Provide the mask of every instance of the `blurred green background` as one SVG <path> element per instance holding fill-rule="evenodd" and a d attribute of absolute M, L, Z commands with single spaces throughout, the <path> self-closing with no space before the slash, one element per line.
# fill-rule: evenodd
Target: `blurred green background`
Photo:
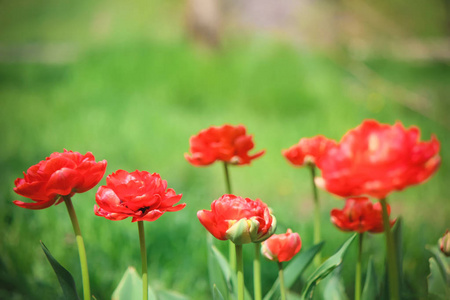
<path fill-rule="evenodd" d="M 197 210 L 209 208 L 211 202 L 225 192 L 221 164 L 199 169 L 189 165 L 184 158 L 190 136 L 211 125 L 244 124 L 254 136 L 256 150 L 266 149 L 267 153 L 249 166 L 231 168 L 231 177 L 234 193 L 246 197 L 262 199 L 273 208 L 279 223 L 278 234 L 290 227 L 301 234 L 305 249 L 312 245 L 312 206 L 308 172 L 289 165 L 280 153 L 301 138 L 321 134 L 338 140 L 349 129 L 368 117 L 392 124 L 396 121 L 419 126 L 426 141 L 435 133 L 441 142 L 442 167 L 429 182 L 391 195 L 392 216 L 404 218 L 404 270 L 409 299 L 425 299 L 429 256 L 425 244 L 435 244 L 449 226 L 448 217 L 450 213 L 448 181 L 449 172 L 450 88 L 449 1 L 432 0 L 412 5 L 406 1 L 377 1 L 377 5 L 352 1 L 232 1 L 204 0 L 102 1 L 18 0 L 0 2 L 0 239 L 0 299 L 61 299 L 63 294 L 39 244 L 41 239 L 54 255 L 74 276 L 79 288 L 81 283 L 77 249 L 67 211 L 61 205 L 38 211 L 17 208 L 11 201 L 22 198 L 13 192 L 14 182 L 29 167 L 54 152 L 68 149 L 84 153 L 91 150 L 98 160 L 108 160 L 107 175 L 118 169 L 156 171 L 182 196 L 187 208 L 179 212 L 166 214 L 155 222 L 146 224 L 150 284 L 154 286 L 175 290 L 194 299 L 210 299 L 206 261 L 205 232 L 196 217 Z M 86 244 L 93 293 L 97 299 L 108 299 L 129 265 L 140 268 L 138 229 L 129 220 L 114 222 L 93 215 L 96 188 L 73 198 Z M 324 257 L 330 256 L 349 235 L 338 231 L 329 223 L 329 210 L 344 203 L 322 191 Z M 384 255 L 384 236 L 370 235 L 365 245 L 365 262 L 372 254 L 381 277 Z M 342 270 L 348 294 L 352 296 L 355 252 L 353 248 L 348 254 Z M 276 264 L 263 261 L 263 280 L 266 291 L 276 278 Z M 246 264 L 247 286 L 251 288 L 251 263 Z M 244 247 L 246 257 L 250 259 L 253 247 Z M 217 242 L 220 249 L 226 249 L 226 243 Z"/>

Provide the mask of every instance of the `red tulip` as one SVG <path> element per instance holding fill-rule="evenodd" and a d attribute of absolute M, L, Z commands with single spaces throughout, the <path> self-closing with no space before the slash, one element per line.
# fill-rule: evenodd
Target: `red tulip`
<path fill-rule="evenodd" d="M 276 219 L 271 213 L 267 205 L 258 199 L 254 201 L 248 198 L 244 198 L 233 195 L 225 194 L 217 200 L 213 201 L 211 205 L 211 211 L 205 210 L 198 211 L 197 215 L 202 225 L 216 238 L 222 240 L 230 239 L 234 243 L 239 245 L 254 242 L 260 242 L 272 235 L 276 228 Z"/>
<path fill-rule="evenodd" d="M 347 132 L 339 143 L 327 151 L 322 158 L 320 168 L 322 172 L 322 178 L 318 178 L 316 183 L 330 192 L 343 197 L 367 195 L 380 199 L 385 198 L 390 192 L 403 189 L 411 185 L 418 184 L 426 180 L 436 171 L 440 164 L 439 150 L 440 146 L 439 142 L 434 135 L 429 142 L 419 142 L 420 129 L 413 127 L 406 130 L 400 122 L 393 125 L 381 124 L 373 120 L 366 120 L 359 126 Z"/>
<path fill-rule="evenodd" d="M 107 186 L 100 186 L 96 194 L 96 201 L 98 205 L 94 205 L 94 211 L 96 215 L 104 217 L 111 220 L 122 220 L 132 216 L 132 222 L 141 221 L 154 221 L 166 212 L 178 211 L 184 208 L 186 204 L 173 205 L 181 199 L 182 195 L 177 195 L 173 189 L 167 189 L 167 182 L 161 179 L 160 175 L 156 173 L 151 174 L 145 171 L 135 171 L 130 173 L 123 170 L 119 170 L 107 176 L 106 180 Z"/>
<path fill-rule="evenodd" d="M 236 126 L 228 125 L 224 125 L 219 127 L 215 126 L 210 127 L 201 131 L 197 135 L 190 138 L 190 150 L 191 154 L 185 154 L 185 158 L 192 164 L 196 166 L 205 166 L 211 164 L 217 160 L 226 162 L 232 164 L 241 165 L 250 164 L 251 160 L 255 159 L 264 154 L 264 150 L 260 151 L 253 155 L 249 155 L 248 152 L 255 146 L 252 140 L 252 136 L 246 134 L 246 128 L 241 125 Z"/>
<path fill-rule="evenodd" d="M 298 233 L 293 233 L 289 228 L 285 234 L 278 234 L 273 235 L 268 239 L 262 243 L 261 251 L 266 258 L 273 261 L 283 262 L 291 260 L 300 250 L 302 245 L 300 237 Z"/>
<path fill-rule="evenodd" d="M 319 165 L 321 159 L 324 154 L 328 149 L 336 144 L 336 142 L 323 136 L 319 135 L 311 138 L 303 138 L 296 144 L 290 147 L 289 149 L 282 151 L 282 153 L 289 162 L 296 166 L 303 166 L 306 164 L 312 164 Z"/>
<path fill-rule="evenodd" d="M 378 233 L 383 232 L 382 208 L 379 202 L 374 204 L 366 197 L 347 198 L 343 210 L 335 209 L 331 210 L 331 220 L 334 225 L 343 231 L 352 231 L 362 233 L 368 231 L 374 233 Z M 388 215 L 390 215 L 390 207 L 387 203 Z M 394 225 L 395 221 L 391 221 L 391 227 Z"/>
<path fill-rule="evenodd" d="M 87 191 L 94 187 L 102 178 L 105 172 L 107 162 L 104 160 L 97 163 L 91 152 L 87 152 L 84 156 L 77 152 L 64 150 L 63 153 L 54 152 L 44 160 L 35 165 L 31 166 L 24 175 L 24 178 L 16 178 L 14 191 L 18 194 L 35 201 L 35 203 L 28 203 L 17 200 L 13 202 L 18 206 L 30 209 L 43 209 L 62 202 L 61 196 L 72 196 L 76 193 L 82 193 Z"/>

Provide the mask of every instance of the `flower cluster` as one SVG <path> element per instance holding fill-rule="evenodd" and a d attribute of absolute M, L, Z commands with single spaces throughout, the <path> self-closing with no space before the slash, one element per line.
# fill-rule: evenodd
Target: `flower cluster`
<path fill-rule="evenodd" d="M 394 247 L 389 227 L 395 225 L 395 220 L 389 221 L 391 209 L 385 198 L 391 193 L 425 181 L 438 169 L 441 159 L 439 155 L 440 145 L 436 137 L 432 136 L 430 141 L 420 141 L 420 130 L 415 127 L 405 128 L 400 122 L 393 125 L 381 124 L 373 120 L 366 120 L 362 124 L 346 133 L 339 142 L 320 136 L 300 139 L 298 143 L 283 151 L 284 156 L 293 166 L 307 166 L 311 169 L 316 207 L 315 214 L 315 227 L 320 228 L 320 213 L 315 183 L 332 194 L 346 198 L 344 208 L 331 210 L 331 222 L 340 230 L 360 233 L 359 266 L 356 273 L 360 272 L 363 232 L 379 233 L 385 231 L 388 251 L 389 279 L 396 278 Z M 242 244 L 256 243 L 255 271 L 259 268 L 259 243 L 263 243 L 261 251 L 266 258 L 279 263 L 280 273 L 280 292 L 283 299 L 284 291 L 282 285 L 282 263 L 290 260 L 300 251 L 302 244 L 300 236 L 289 228 L 285 234 L 275 234 L 277 220 L 267 205 L 259 199 L 253 200 L 227 193 L 211 203 L 211 210 L 201 210 L 196 213 L 200 223 L 218 240 L 228 240 L 235 244 L 236 256 L 235 264 L 238 281 L 238 299 L 244 299 Z M 15 200 L 14 205 L 29 209 L 43 209 L 65 201 L 77 238 L 82 268 L 84 299 L 89 299 L 90 295 L 86 256 L 80 230 L 71 199 L 76 193 L 83 193 L 97 185 L 104 176 L 107 164 L 106 159 L 97 163 L 91 152 L 84 154 L 65 150 L 61 153 L 56 152 L 24 172 L 24 176 L 15 180 L 14 192 L 34 201 L 30 203 Z M 167 186 L 167 182 L 158 174 L 137 170 L 133 172 L 118 170 L 106 177 L 106 185 L 100 186 L 95 197 L 94 214 L 110 220 L 122 220 L 129 217 L 138 224 L 143 268 L 143 299 L 148 291 L 146 263 L 147 263 L 143 221 L 155 221 L 166 212 L 181 211 L 187 204 L 177 204 L 183 196 Z M 228 190 L 231 190 L 227 165 L 247 165 L 264 154 L 264 150 L 249 154 L 254 147 L 253 137 L 247 134 L 244 126 L 223 125 L 210 127 L 191 137 L 189 154 L 185 154 L 186 160 L 194 166 L 206 166 L 218 161 L 224 162 Z M 450 235 L 448 230 L 440 241 L 440 249 L 447 256 L 450 252 Z M 389 286 L 391 298 L 399 298 L 395 283 Z M 356 278 L 355 299 L 360 295 L 360 273 Z M 315 243 L 320 241 L 320 230 L 314 232 Z M 316 167 L 321 171 L 321 177 L 314 179 Z M 380 202 L 373 204 L 367 196 L 377 198 Z"/>

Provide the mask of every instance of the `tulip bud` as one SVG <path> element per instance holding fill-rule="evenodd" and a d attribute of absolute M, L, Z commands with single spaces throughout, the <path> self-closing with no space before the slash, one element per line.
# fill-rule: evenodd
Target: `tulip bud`
<path fill-rule="evenodd" d="M 285 234 L 278 234 L 273 235 L 267 240 L 262 243 L 261 253 L 268 259 L 274 261 L 283 262 L 291 260 L 301 249 L 301 241 L 300 237 L 298 233 L 294 233 L 289 228 Z"/>
<path fill-rule="evenodd" d="M 445 254 L 446 256 L 450 256 L 450 233 L 448 229 L 442 238 L 441 238 L 439 242 L 440 244 L 440 248 L 441 252 Z"/>

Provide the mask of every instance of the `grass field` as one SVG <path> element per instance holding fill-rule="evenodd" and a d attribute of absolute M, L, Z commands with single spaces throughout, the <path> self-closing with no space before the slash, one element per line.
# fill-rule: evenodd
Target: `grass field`
<path fill-rule="evenodd" d="M 392 124 L 396 121 L 419 126 L 426 141 L 434 133 L 441 140 L 442 167 L 428 183 L 391 195 L 392 216 L 404 218 L 404 272 L 414 300 L 425 298 L 429 254 L 424 247 L 437 241 L 445 231 L 450 213 L 448 184 L 450 153 L 449 130 L 437 121 L 448 117 L 450 68 L 446 63 L 406 63 L 382 59 L 364 62 L 387 81 L 417 93 L 426 93 L 432 118 L 408 108 L 380 90 L 375 90 L 326 55 L 298 48 L 272 38 L 251 36 L 230 38 L 223 49 L 216 53 L 195 46 L 180 35 L 179 21 L 169 22 L 166 17 L 173 8 L 175 17 L 181 15 L 179 7 L 174 1 L 156 1 L 158 9 L 148 12 L 151 22 L 137 13 L 144 3 L 138 1 L 134 8 L 120 13 L 124 5 L 117 1 L 106 7 L 103 2 L 94 7 L 87 2 L 73 3 L 20 1 L 23 5 L 0 3 L 0 44 L 6 47 L 30 43 L 34 45 L 63 44 L 71 48 L 58 63 L 41 62 L 37 53 L 25 53 L 22 58 L 4 56 L 0 65 L 0 193 L 0 299 L 55 299 L 63 298 L 57 281 L 40 248 L 39 240 L 43 241 L 58 260 L 73 273 L 79 287 L 81 280 L 76 244 L 66 209 L 61 205 L 38 211 L 17 208 L 11 201 L 21 198 L 13 192 L 14 182 L 29 167 L 54 152 L 68 149 L 84 153 L 91 150 L 98 160 L 108 160 L 107 175 L 118 169 L 132 171 L 136 169 L 159 173 L 177 193 L 182 193 L 186 208 L 179 212 L 166 214 L 155 222 L 146 224 L 150 284 L 175 290 L 196 299 L 210 299 L 207 271 L 204 229 L 195 217 L 197 210 L 206 208 L 226 191 L 220 163 L 206 168 L 194 168 L 184 159 L 190 136 L 211 125 L 244 124 L 254 136 L 256 150 L 266 149 L 267 153 L 249 166 L 231 168 L 231 178 L 234 192 L 239 195 L 263 200 L 273 208 L 279 223 L 278 234 L 289 227 L 300 233 L 305 248 L 312 245 L 312 207 L 308 171 L 291 167 L 280 153 L 303 137 L 321 134 L 336 139 L 368 117 Z M 137 225 L 127 221 L 112 222 L 94 215 L 95 189 L 73 198 L 86 244 L 93 294 L 99 299 L 108 299 L 128 265 L 140 267 L 139 245 Z M 343 202 L 321 191 L 323 206 L 323 237 L 326 243 L 322 256 L 331 255 L 348 236 L 334 228 L 329 221 L 329 209 L 343 206 Z M 380 277 L 384 255 L 384 236 L 375 234 L 367 239 L 365 261 L 373 253 Z M 114 16 L 109 34 L 98 39 L 90 24 L 105 10 Z M 342 272 L 349 295 L 352 289 L 355 248 L 348 253 Z M 264 261 L 263 286 L 270 287 L 276 275 L 276 266 Z M 245 269 L 251 286 L 251 264 Z M 246 257 L 251 258 L 251 249 L 244 249 Z M 226 249 L 227 244 L 217 243 L 219 247 Z M 134 23 L 131 15 L 139 16 Z"/>

